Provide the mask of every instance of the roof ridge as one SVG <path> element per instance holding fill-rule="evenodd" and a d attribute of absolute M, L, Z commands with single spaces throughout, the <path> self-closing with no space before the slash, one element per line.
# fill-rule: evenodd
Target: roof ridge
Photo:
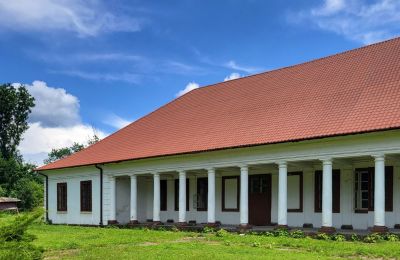
<path fill-rule="evenodd" d="M 218 82 L 203 86 L 196 89 L 194 90 L 198 90 L 203 89 L 208 87 L 212 87 L 221 84 L 223 84 L 243 79 L 257 76 L 287 69 L 312 63 L 326 59 L 356 51 L 367 48 L 386 43 L 391 41 L 400 40 L 400 36 L 397 36 L 397 37 L 378 42 L 367 45 L 361 46 L 356 48 L 333 54 L 314 59 L 291 65 L 285 66 L 271 70 L 261 72 L 249 75 L 248 75 L 238 78 L 226 81 Z"/>

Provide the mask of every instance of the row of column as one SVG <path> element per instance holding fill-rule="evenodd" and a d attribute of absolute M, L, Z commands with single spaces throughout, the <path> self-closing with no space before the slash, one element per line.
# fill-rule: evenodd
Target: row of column
<path fill-rule="evenodd" d="M 385 162 L 384 155 L 374 156 L 375 162 L 375 171 L 374 192 L 375 196 L 374 209 L 374 231 L 383 231 L 386 229 L 385 224 Z M 323 169 L 322 188 L 322 223 L 321 227 L 322 231 L 330 232 L 334 231 L 332 219 L 333 214 L 332 209 L 332 159 L 324 159 L 322 162 Z M 279 168 L 278 199 L 278 226 L 285 227 L 287 226 L 287 163 L 284 161 L 278 163 Z"/>
<path fill-rule="evenodd" d="M 385 170 L 384 155 L 375 156 L 375 183 L 374 192 L 375 196 L 374 217 L 374 225 L 377 229 L 385 227 Z M 333 230 L 332 219 L 332 159 L 326 159 L 322 161 L 323 168 L 322 199 L 322 229 L 329 231 Z M 282 161 L 278 163 L 279 172 L 278 191 L 278 226 L 283 227 L 287 227 L 287 161 Z M 244 226 L 248 225 L 248 166 L 243 164 L 240 168 L 240 225 Z M 207 215 L 208 223 L 212 224 L 215 223 L 215 168 L 207 168 L 208 176 L 208 211 Z M 179 215 L 178 220 L 181 224 L 186 222 L 186 172 L 182 170 L 179 173 Z M 153 222 L 160 222 L 160 177 L 159 173 L 152 174 L 154 178 L 153 213 Z M 137 175 L 131 175 L 131 197 L 130 218 L 133 223 L 137 222 Z M 110 178 L 110 201 L 111 211 L 110 220 L 116 220 L 115 211 L 115 178 Z"/>

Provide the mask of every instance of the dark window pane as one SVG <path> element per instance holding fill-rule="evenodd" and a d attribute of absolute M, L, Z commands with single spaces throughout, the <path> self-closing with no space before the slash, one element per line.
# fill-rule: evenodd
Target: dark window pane
<path fill-rule="evenodd" d="M 81 181 L 81 186 L 80 184 L 81 190 L 80 188 L 81 202 L 81 211 L 85 211 L 90 212 L 92 211 L 92 182 L 90 181 Z"/>

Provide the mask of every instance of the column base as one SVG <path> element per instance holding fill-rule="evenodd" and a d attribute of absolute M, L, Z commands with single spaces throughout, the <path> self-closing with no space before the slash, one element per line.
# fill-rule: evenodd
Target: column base
<path fill-rule="evenodd" d="M 332 234 L 336 232 L 336 229 L 334 227 L 322 226 L 319 230 L 319 232 L 328 234 Z"/>
<path fill-rule="evenodd" d="M 108 225 L 117 225 L 118 223 L 118 221 L 116 220 L 108 220 L 107 224 L 108 222 Z"/>
<path fill-rule="evenodd" d="M 139 221 L 137 220 L 129 220 L 131 221 L 127 224 L 130 225 L 138 225 L 139 223 Z"/>
<path fill-rule="evenodd" d="M 274 229 L 279 229 L 288 230 L 288 228 L 289 230 L 288 225 L 283 225 L 277 224 L 279 225 L 276 225 Z"/>
<path fill-rule="evenodd" d="M 238 232 L 241 233 L 245 233 L 252 228 L 252 226 L 248 224 L 240 224 L 238 227 Z"/>
<path fill-rule="evenodd" d="M 389 231 L 389 229 L 385 226 L 374 226 L 371 228 L 371 232 L 376 233 L 385 233 Z"/>
<path fill-rule="evenodd" d="M 214 222 L 209 222 L 205 225 L 208 227 L 215 228 L 220 226 L 220 223 Z"/>

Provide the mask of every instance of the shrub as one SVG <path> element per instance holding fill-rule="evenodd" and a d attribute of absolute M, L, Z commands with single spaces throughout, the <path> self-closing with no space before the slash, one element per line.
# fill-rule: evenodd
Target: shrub
<path fill-rule="evenodd" d="M 175 232 L 179 232 L 180 231 L 178 227 L 174 226 L 172 226 L 171 229 L 171 231 Z"/>
<path fill-rule="evenodd" d="M 214 233 L 215 231 L 216 230 L 212 227 L 205 226 L 203 229 L 203 232 L 206 233 Z"/>
<path fill-rule="evenodd" d="M 224 230 L 225 229 L 221 229 L 217 231 L 216 234 L 217 237 L 224 237 L 228 235 L 228 231 Z"/>
<path fill-rule="evenodd" d="M 277 229 L 274 231 L 274 235 L 277 237 L 285 237 L 289 236 L 289 233 L 287 229 Z"/>
<path fill-rule="evenodd" d="M 325 233 L 318 233 L 315 238 L 321 240 L 329 240 L 331 239 L 330 235 L 329 235 Z"/>
<path fill-rule="evenodd" d="M 369 243 L 376 243 L 382 241 L 383 239 L 382 235 L 381 235 L 377 233 L 374 233 L 369 235 L 364 238 L 364 242 Z"/>
<path fill-rule="evenodd" d="M 22 178 L 15 183 L 15 188 L 11 191 L 10 196 L 13 197 L 20 199 L 19 207 L 24 210 L 32 210 L 33 208 L 38 206 L 43 203 L 43 185 L 33 180 L 26 178 Z"/>
<path fill-rule="evenodd" d="M 351 241 L 355 242 L 356 241 L 360 241 L 360 237 L 356 234 L 352 234 L 350 238 Z"/>
<path fill-rule="evenodd" d="M 340 242 L 346 241 L 346 237 L 344 235 L 340 234 L 336 234 L 332 236 L 332 240 Z"/>
<path fill-rule="evenodd" d="M 7 224 L 0 227 L 0 259 L 42 259 L 43 249 L 35 246 L 30 243 L 36 238 L 34 236 L 26 233 L 27 229 L 31 224 L 39 219 L 43 216 L 43 210 L 37 210 L 32 213 L 18 216 L 15 220 Z"/>
<path fill-rule="evenodd" d="M 260 235 L 269 237 L 274 236 L 274 233 L 272 232 L 266 231 L 261 233 L 260 234 Z"/>
<path fill-rule="evenodd" d="M 296 230 L 292 232 L 291 231 L 290 236 L 293 238 L 304 238 L 305 236 L 304 232 L 301 230 Z"/>
<path fill-rule="evenodd" d="M 396 234 L 388 233 L 384 236 L 384 239 L 388 241 L 393 242 L 399 241 L 399 238 Z"/>

